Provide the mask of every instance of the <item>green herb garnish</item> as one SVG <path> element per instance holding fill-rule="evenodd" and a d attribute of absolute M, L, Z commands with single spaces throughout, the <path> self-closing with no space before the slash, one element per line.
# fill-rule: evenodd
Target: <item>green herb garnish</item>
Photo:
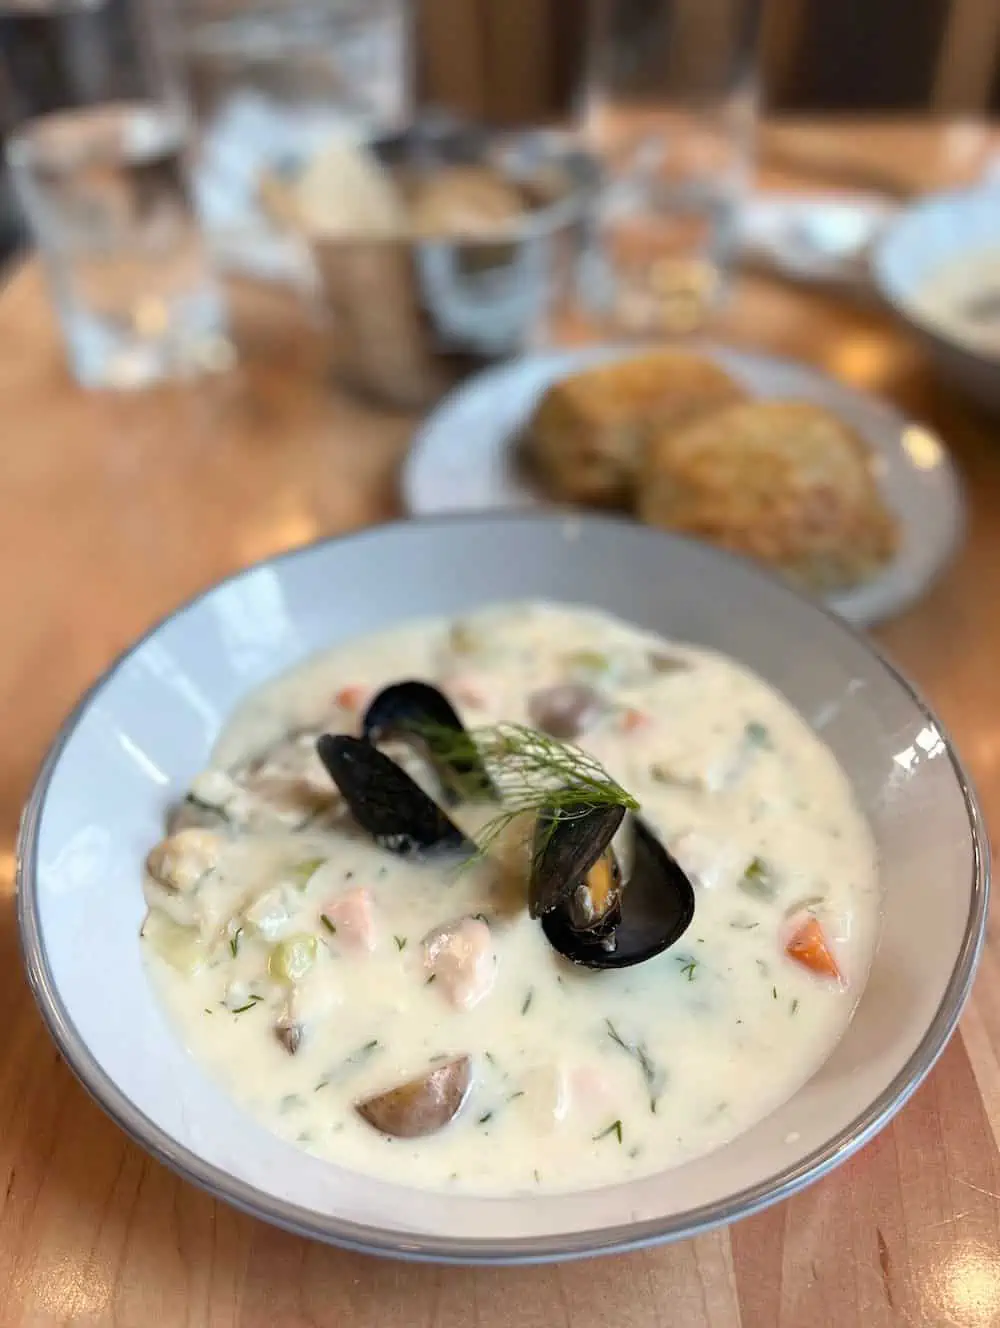
<path fill-rule="evenodd" d="M 316 1085 L 314 1091 L 318 1092 L 366 1060 L 381 1045 L 379 1039 L 371 1039 L 346 1057 L 334 1070 L 322 1077 Z"/>
<path fill-rule="evenodd" d="M 620 1034 L 609 1018 L 605 1022 L 608 1035 L 615 1044 L 637 1061 L 643 1076 L 649 1095 L 651 1112 L 655 1114 L 659 1097 L 662 1090 L 663 1075 L 657 1068 L 643 1045 L 629 1043 Z"/>
<path fill-rule="evenodd" d="M 790 1015 L 794 1015 L 797 1013 L 800 1003 L 798 998 L 794 998 L 791 1003 L 790 1010 Z"/>
<path fill-rule="evenodd" d="M 622 1131 L 622 1123 L 620 1119 L 615 1121 L 597 1134 L 593 1136 L 593 1141 L 599 1141 L 615 1133 L 619 1145 L 621 1145 L 623 1136 Z"/>
<path fill-rule="evenodd" d="M 425 979 L 425 985 L 429 985 L 433 983 L 436 979 L 437 974 L 433 972 Z"/>
<path fill-rule="evenodd" d="M 488 1111 L 478 1118 L 477 1124 L 482 1125 L 488 1123 L 492 1118 L 494 1113 L 492 1111 Z"/>
<path fill-rule="evenodd" d="M 322 924 L 331 934 L 336 935 L 337 931 L 336 925 L 330 921 L 326 914 L 320 913 L 320 920 Z"/>
<path fill-rule="evenodd" d="M 504 809 L 479 830 L 477 847 L 480 855 L 520 816 L 545 809 L 558 814 L 547 818 L 550 831 L 574 815 L 584 816 L 595 806 L 619 806 L 638 811 L 639 802 L 613 779 L 598 761 L 581 749 L 521 724 L 506 723 L 459 733 L 438 725 L 423 725 L 420 730 L 439 761 L 458 767 L 486 768 Z"/>
<path fill-rule="evenodd" d="M 688 958 L 684 961 L 683 957 L 678 957 L 678 962 L 682 962 L 681 973 L 686 976 L 689 982 L 693 981 L 698 964 L 698 961 L 693 958 Z"/>
<path fill-rule="evenodd" d="M 522 1016 L 526 1015 L 532 1003 L 534 993 L 533 988 L 529 988 L 522 1004 L 521 1009 L 521 1014 Z"/>
<path fill-rule="evenodd" d="M 771 872 L 767 863 L 756 855 L 746 867 L 738 884 L 745 892 L 763 900 L 772 900 L 776 891 Z"/>
<path fill-rule="evenodd" d="M 398 951 L 402 952 L 405 948 L 407 944 L 407 938 L 395 934 L 394 939 Z"/>
<path fill-rule="evenodd" d="M 231 953 L 234 958 L 238 955 L 241 940 L 244 929 L 241 925 L 231 936 L 229 942 Z"/>
<path fill-rule="evenodd" d="M 231 1013 L 237 1015 L 245 1012 L 252 1008 L 257 1004 L 261 1002 L 263 998 L 255 995 L 251 995 L 247 1003 L 239 1007 L 232 1009 Z"/>
<path fill-rule="evenodd" d="M 745 726 L 744 733 L 749 744 L 755 747 L 764 748 L 771 746 L 771 737 L 769 729 L 762 723 L 758 721 L 749 721 Z"/>
<path fill-rule="evenodd" d="M 345 1064 L 352 1065 L 357 1063 L 364 1059 L 380 1046 L 379 1039 L 372 1039 L 361 1047 L 356 1051 L 346 1058 Z"/>

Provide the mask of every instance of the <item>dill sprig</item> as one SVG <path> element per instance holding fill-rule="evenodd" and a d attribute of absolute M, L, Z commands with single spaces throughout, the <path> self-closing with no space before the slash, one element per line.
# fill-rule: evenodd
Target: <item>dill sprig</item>
<path fill-rule="evenodd" d="M 610 1019 L 606 1017 L 605 1026 L 609 1037 L 619 1048 L 636 1060 L 640 1069 L 648 1092 L 651 1113 L 656 1114 L 659 1099 L 662 1093 L 665 1075 L 655 1064 L 642 1043 L 631 1043 L 624 1038 Z"/>
<path fill-rule="evenodd" d="M 634 811 L 640 806 L 637 800 L 611 777 L 598 760 L 581 749 L 525 725 L 507 722 L 463 732 L 435 725 L 420 726 L 439 760 L 457 765 L 481 762 L 488 772 L 502 804 L 502 810 L 479 829 L 477 839 L 478 850 L 483 854 L 518 817 L 548 809 L 558 813 L 560 821 L 586 815 L 594 806 L 621 806 Z"/>

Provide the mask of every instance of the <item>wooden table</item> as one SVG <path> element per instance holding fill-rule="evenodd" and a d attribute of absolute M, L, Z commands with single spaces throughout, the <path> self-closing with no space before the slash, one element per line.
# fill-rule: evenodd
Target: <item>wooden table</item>
<path fill-rule="evenodd" d="M 394 472 L 413 421 L 375 414 L 330 390 L 318 337 L 286 336 L 277 314 L 248 350 L 246 368 L 226 382 L 129 398 L 84 395 L 69 384 L 35 265 L 18 272 L 0 297 L 0 416 L 3 513 L 0 523 L 0 694 L 5 702 L 0 783 L 0 1324 L 296 1328 L 300 1325 L 505 1326 L 781 1328 L 1000 1324 L 1000 942 L 991 937 L 963 1024 L 932 1076 L 899 1118 L 856 1158 L 807 1192 L 736 1227 L 663 1249 L 580 1264 L 520 1270 L 465 1270 L 399 1265 L 339 1252 L 280 1233 L 214 1202 L 144 1155 L 85 1097 L 50 1043 L 21 976 L 13 910 L 13 842 L 19 810 L 45 747 L 66 709 L 119 649 L 180 600 L 249 561 L 392 512 Z M 1000 815 L 1000 432 L 933 381 L 919 350 L 878 311 L 759 278 L 744 278 L 722 332 L 735 342 L 795 355 L 888 398 L 938 429 L 951 446 L 968 485 L 972 526 L 961 558 L 923 603 L 876 634 L 939 709 L 977 780 L 988 819 Z M 848 151 L 914 189 L 974 172 L 987 145 L 979 130 L 864 125 L 843 129 L 776 128 L 783 155 L 838 166 Z"/>

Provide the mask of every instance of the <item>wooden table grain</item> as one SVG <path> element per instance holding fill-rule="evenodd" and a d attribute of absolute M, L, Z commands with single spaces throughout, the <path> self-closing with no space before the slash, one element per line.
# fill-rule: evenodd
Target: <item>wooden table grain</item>
<path fill-rule="evenodd" d="M 13 845 L 19 811 L 48 740 L 79 693 L 132 638 L 185 597 L 253 559 L 382 517 L 395 510 L 394 478 L 413 420 L 374 413 L 331 387 L 319 334 L 285 334 L 286 310 L 241 293 L 245 367 L 224 381 L 130 397 L 86 395 L 69 384 L 36 267 L 29 263 L 0 294 L 0 494 L 0 696 L 3 706 L 0 793 L 0 1320 L 2 1328 L 64 1324 L 127 1328 L 395 1327 L 684 1328 L 844 1328 L 848 1325 L 976 1328 L 1000 1322 L 1000 946 L 993 933 L 962 1025 L 933 1074 L 891 1127 L 835 1174 L 784 1204 L 734 1227 L 667 1248 L 560 1267 L 476 1271 L 394 1264 L 326 1248 L 268 1228 L 214 1201 L 144 1155 L 86 1098 L 49 1041 L 23 980 L 13 920 Z M 1000 433 L 934 380 L 919 350 L 881 311 L 753 276 L 742 279 L 721 333 L 737 343 L 800 357 L 862 388 L 878 392 L 938 430 L 952 449 L 969 491 L 971 522 L 967 544 L 950 571 L 921 604 L 876 634 L 938 709 L 977 781 L 989 822 L 1000 812 Z M 886 171 L 915 190 L 970 175 L 979 167 L 988 141 L 976 126 L 867 126 L 778 128 L 781 156 L 841 169 L 858 149 L 866 172 Z"/>

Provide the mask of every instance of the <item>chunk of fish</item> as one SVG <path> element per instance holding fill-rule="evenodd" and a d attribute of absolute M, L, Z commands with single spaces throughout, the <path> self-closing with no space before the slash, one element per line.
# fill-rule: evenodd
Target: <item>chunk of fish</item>
<path fill-rule="evenodd" d="M 222 836 L 212 831 L 199 828 L 188 828 L 168 836 L 150 850 L 146 860 L 146 871 L 157 884 L 170 893 L 187 895 L 193 893 L 209 873 L 216 867 L 225 841 Z"/>
<path fill-rule="evenodd" d="M 357 887 L 349 890 L 331 899 L 323 908 L 321 912 L 329 927 L 333 928 L 338 941 L 349 947 L 370 952 L 377 947 L 377 931 L 373 898 L 369 890 L 363 887 Z"/>
<path fill-rule="evenodd" d="M 424 966 L 429 978 L 433 977 L 441 994 L 456 1008 L 469 1009 L 479 1003 L 492 989 L 496 974 L 496 958 L 489 926 L 481 918 L 466 917 L 430 931 L 423 939 Z"/>
<path fill-rule="evenodd" d="M 288 739 L 264 761 L 234 773 L 213 769 L 203 771 L 193 780 L 187 797 L 174 814 L 172 828 L 194 824 L 224 824 L 250 829 L 270 828 L 298 829 L 322 815 L 336 811 L 340 801 L 336 790 L 311 747 L 307 748 L 303 739 Z"/>
<path fill-rule="evenodd" d="M 573 1090 L 570 1078 L 565 1066 L 555 1063 L 529 1067 L 518 1084 L 524 1096 L 520 1101 L 521 1108 L 529 1114 L 534 1127 L 541 1132 L 548 1133 L 560 1128 L 568 1119 L 573 1103 Z"/>

